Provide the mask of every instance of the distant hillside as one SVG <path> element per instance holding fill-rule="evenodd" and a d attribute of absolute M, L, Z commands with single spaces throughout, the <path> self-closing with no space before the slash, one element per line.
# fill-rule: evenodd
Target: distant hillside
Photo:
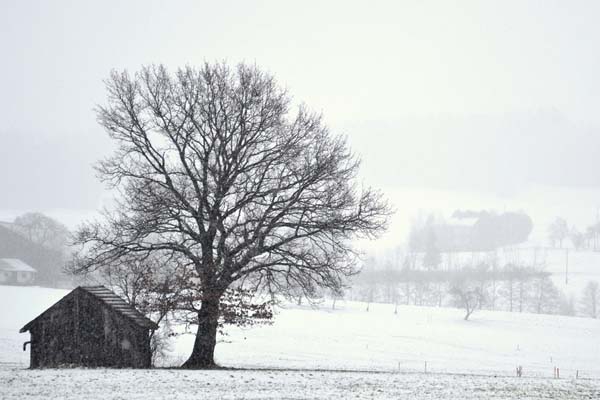
<path fill-rule="evenodd" d="M 25 262 L 37 270 L 37 274 L 35 283 L 39 285 L 52 287 L 58 285 L 65 280 L 62 270 L 64 263 L 64 257 L 61 251 L 48 249 L 29 240 L 8 228 L 4 225 L 0 225 L 0 258 L 18 258 Z"/>

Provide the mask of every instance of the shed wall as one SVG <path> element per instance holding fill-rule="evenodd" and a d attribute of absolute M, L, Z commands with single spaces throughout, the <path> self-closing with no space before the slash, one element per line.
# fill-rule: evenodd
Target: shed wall
<path fill-rule="evenodd" d="M 55 367 L 69 365 L 95 367 L 124 367 L 145 368 L 150 367 L 151 360 L 148 329 L 140 327 L 97 298 L 83 290 L 76 289 L 72 294 L 64 298 L 61 302 L 41 316 L 31 327 L 31 367 Z"/>

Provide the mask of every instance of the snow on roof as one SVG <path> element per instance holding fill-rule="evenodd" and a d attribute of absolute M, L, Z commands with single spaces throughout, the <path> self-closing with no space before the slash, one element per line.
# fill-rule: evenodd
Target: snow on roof
<path fill-rule="evenodd" d="M 98 286 L 79 286 L 53 305 L 24 326 L 20 331 L 22 333 L 28 331 L 35 321 L 51 309 L 55 307 L 67 298 L 74 295 L 78 290 L 82 290 L 95 297 L 117 312 L 121 314 L 139 326 L 153 330 L 158 329 L 158 325 L 142 314 L 131 305 L 106 287 L 100 285 Z"/>
<path fill-rule="evenodd" d="M 101 286 L 80 286 L 80 288 L 93 295 L 112 308 L 129 318 L 139 326 L 151 329 L 157 329 L 157 325 L 138 311 L 136 309 L 113 292 L 105 287 L 100 285 Z"/>
<path fill-rule="evenodd" d="M 0 271 L 19 272 L 37 272 L 35 269 L 19 259 L 11 258 L 0 258 Z"/>

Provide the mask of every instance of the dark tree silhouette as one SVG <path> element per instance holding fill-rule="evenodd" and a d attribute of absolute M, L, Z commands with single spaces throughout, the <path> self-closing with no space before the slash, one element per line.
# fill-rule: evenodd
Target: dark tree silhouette
<path fill-rule="evenodd" d="M 468 320 L 472 313 L 477 309 L 481 309 L 486 299 L 486 285 L 489 281 L 491 275 L 486 265 L 484 264 L 477 267 L 466 267 L 454 273 L 452 279 L 449 292 L 455 305 L 464 309 L 466 313 L 463 320 Z"/>
<path fill-rule="evenodd" d="M 191 368 L 209 368 L 215 366 L 214 351 L 223 295 L 233 286 L 265 290 L 271 293 L 285 292 L 289 287 L 302 288 L 309 296 L 316 286 L 339 290 L 345 277 L 356 272 L 352 240 L 357 237 L 374 237 L 384 230 L 391 210 L 379 192 L 355 184 L 359 163 L 343 137 L 331 134 L 320 117 L 302 106 L 292 109 L 290 98 L 271 76 L 251 66 L 241 65 L 234 69 L 222 64 L 206 65 L 198 69 L 188 67 L 171 74 L 162 66 L 145 67 L 132 77 L 126 72 L 113 72 L 106 82 L 108 105 L 97 108 L 98 120 L 116 144 L 116 152 L 98 165 L 99 176 L 118 190 L 115 206 L 106 212 L 102 221 L 83 226 L 77 233 L 76 242 L 83 247 L 74 262 L 74 272 L 96 270 L 130 254 L 143 258 L 157 252 L 177 254 L 186 270 L 187 284 L 198 328 L 192 354 L 183 366 Z"/>
<path fill-rule="evenodd" d="M 12 228 L 19 233 L 23 235 L 32 242 L 53 250 L 62 251 L 64 250 L 69 240 L 70 233 L 66 226 L 59 222 L 41 213 L 35 212 L 29 212 L 15 218 Z"/>
<path fill-rule="evenodd" d="M 481 304 L 484 298 L 484 294 L 479 286 L 470 285 L 465 283 L 455 284 L 450 287 L 450 293 L 453 297 L 454 305 L 464 308 L 465 312 L 464 321 L 468 320 L 471 315 L 477 308 L 481 308 Z"/>

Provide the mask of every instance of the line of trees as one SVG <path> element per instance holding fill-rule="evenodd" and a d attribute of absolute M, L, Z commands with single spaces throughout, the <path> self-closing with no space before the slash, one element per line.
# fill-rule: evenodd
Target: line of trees
<path fill-rule="evenodd" d="M 465 309 L 465 320 L 477 309 L 498 310 L 513 312 L 528 312 L 545 314 L 578 315 L 598 318 L 599 310 L 600 289 L 597 282 L 590 282 L 582 293 L 578 306 L 574 298 L 566 296 L 552 281 L 548 272 L 528 266 L 509 264 L 502 267 L 495 267 L 489 264 L 483 263 L 475 266 L 467 266 L 449 271 L 382 268 L 377 269 L 367 265 L 361 274 L 354 279 L 350 299 L 366 302 L 366 311 L 372 302 L 393 303 L 397 308 L 398 304 L 425 306 L 453 306 Z"/>
<path fill-rule="evenodd" d="M 548 239 L 552 247 L 559 248 L 563 248 L 566 240 L 568 239 L 571 243 L 574 249 L 579 250 L 587 250 L 600 251 L 600 221 L 589 225 L 582 231 L 575 226 L 570 227 L 565 219 L 561 217 L 556 217 L 548 227 Z"/>

